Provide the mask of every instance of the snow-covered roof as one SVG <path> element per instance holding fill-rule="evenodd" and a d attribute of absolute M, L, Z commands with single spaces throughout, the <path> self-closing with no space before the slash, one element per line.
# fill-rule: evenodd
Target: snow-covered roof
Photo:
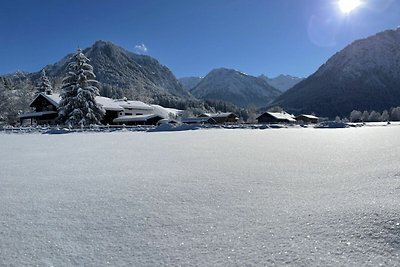
<path fill-rule="evenodd" d="M 313 115 L 302 114 L 296 117 L 304 117 L 310 119 L 314 119 L 318 120 L 319 118 Z"/>
<path fill-rule="evenodd" d="M 140 101 L 124 100 L 116 100 L 109 98 L 101 96 L 97 96 L 96 98 L 96 102 L 101 105 L 104 109 L 112 111 L 121 111 L 125 108 L 130 108 L 146 110 L 150 110 L 154 109 L 150 106 Z M 58 107 L 61 99 L 60 94 L 54 94 L 48 95 L 44 93 L 40 93 L 40 94 L 36 96 L 34 100 L 30 103 L 32 104 L 36 99 L 40 95 L 44 97 L 51 103 L 56 107 Z"/>
<path fill-rule="evenodd" d="M 122 107 L 125 108 L 129 108 L 141 110 L 151 110 L 153 109 L 150 105 L 146 104 L 145 103 L 140 101 L 126 100 L 115 100 L 115 104 L 116 103 Z"/>
<path fill-rule="evenodd" d="M 31 107 L 34 102 L 35 102 L 37 98 L 41 96 L 45 98 L 52 104 L 56 107 L 58 107 L 60 100 L 60 95 L 58 94 L 52 94 L 48 95 L 44 93 L 39 93 L 32 101 L 30 104 Z"/>
<path fill-rule="evenodd" d="M 201 117 L 201 115 L 214 118 L 220 118 L 227 117 L 231 115 L 235 115 L 236 116 L 235 114 L 230 112 L 224 112 L 226 113 L 219 112 L 221 113 L 204 113 L 200 115 Z"/>
<path fill-rule="evenodd" d="M 293 116 L 293 115 L 290 114 L 285 112 L 266 112 L 271 116 L 272 116 L 277 119 L 280 120 L 286 120 L 290 122 L 294 122 L 296 121 Z"/>
<path fill-rule="evenodd" d="M 223 117 L 227 117 L 231 115 L 237 116 L 233 113 L 214 113 L 216 114 L 211 114 L 211 117 L 215 117 L 218 118 Z"/>
<path fill-rule="evenodd" d="M 56 106 L 58 106 L 60 102 L 61 98 L 59 94 L 52 94 L 48 95 L 44 93 L 40 93 L 47 98 Z"/>
<path fill-rule="evenodd" d="M 147 110 L 151 110 L 152 114 L 157 115 L 163 118 L 169 118 L 171 113 L 176 116 L 181 115 L 183 111 L 181 110 L 170 108 L 166 108 L 159 105 L 149 105 L 143 102 L 123 99 L 116 100 L 109 98 L 101 96 L 96 96 L 96 102 L 102 106 L 105 110 L 112 111 L 123 111 L 124 109 Z M 44 93 L 39 93 L 31 103 L 31 106 L 35 100 L 40 96 L 45 98 L 52 104 L 57 108 L 59 105 L 61 99 L 60 94 L 54 94 L 48 95 Z M 139 119 L 140 117 L 135 116 L 135 119 Z"/>
<path fill-rule="evenodd" d="M 148 120 L 156 117 L 160 117 L 161 118 L 159 115 L 155 114 L 150 114 L 146 115 L 136 115 L 122 116 L 117 118 L 112 121 L 116 123 L 133 122 L 144 122 Z"/>
<path fill-rule="evenodd" d="M 122 111 L 123 109 L 123 107 L 122 106 L 118 104 L 118 102 L 112 99 L 106 97 L 98 96 L 96 98 L 96 102 L 102 106 L 105 110 L 116 111 Z"/>
<path fill-rule="evenodd" d="M 178 116 L 181 115 L 183 111 L 181 110 L 170 108 L 166 108 L 159 105 L 149 105 L 152 107 L 153 111 L 153 113 L 162 116 L 160 117 L 168 118 L 172 113 L 174 116 Z"/>

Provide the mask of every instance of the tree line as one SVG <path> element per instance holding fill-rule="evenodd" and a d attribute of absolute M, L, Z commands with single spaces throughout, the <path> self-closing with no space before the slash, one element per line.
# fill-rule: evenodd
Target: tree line
<path fill-rule="evenodd" d="M 353 110 L 350 114 L 348 120 L 351 122 L 375 122 L 396 121 L 400 121 L 400 107 L 394 107 L 388 110 L 385 110 L 382 112 L 373 111 L 369 112 L 370 111 L 365 111 Z"/>

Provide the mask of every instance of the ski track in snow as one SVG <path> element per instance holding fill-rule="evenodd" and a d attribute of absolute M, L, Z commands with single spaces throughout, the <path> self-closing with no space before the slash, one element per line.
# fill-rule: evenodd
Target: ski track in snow
<path fill-rule="evenodd" d="M 0 134 L 0 266 L 262 266 L 282 265 L 303 266 L 357 266 L 400 265 L 400 220 L 399 213 L 400 175 L 400 127 L 365 127 L 348 129 L 208 130 L 181 132 L 145 133 L 141 132 L 81 133 L 61 135 L 19 134 Z"/>

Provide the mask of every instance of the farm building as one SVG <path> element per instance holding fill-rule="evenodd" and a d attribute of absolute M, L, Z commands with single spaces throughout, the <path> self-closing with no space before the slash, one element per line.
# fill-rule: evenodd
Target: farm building
<path fill-rule="evenodd" d="M 149 105 L 139 101 L 132 101 L 125 98 L 123 99 L 116 100 L 105 97 L 97 96 L 95 101 L 105 109 L 106 113 L 102 121 L 102 124 L 132 124 L 155 125 L 159 120 L 169 118 L 170 115 L 178 116 L 181 112 L 179 110 L 166 108 L 156 105 Z M 51 94 L 39 93 L 29 105 L 35 110 L 32 112 L 26 113 L 19 116 L 21 124 L 37 124 L 42 125 L 47 124 L 51 125 L 55 124 L 58 117 L 58 109 L 61 98 L 59 94 Z"/>
<path fill-rule="evenodd" d="M 54 124 L 54 123 L 58 116 L 59 95 L 53 95 L 51 94 L 39 93 L 30 104 L 30 107 L 34 109 L 34 111 L 20 115 L 19 118 L 21 122 L 32 124 L 38 123 L 39 124 Z"/>
<path fill-rule="evenodd" d="M 259 123 L 294 123 L 297 121 L 296 120 L 293 115 L 290 114 L 286 112 L 266 112 L 257 117 L 258 124 Z"/>
<path fill-rule="evenodd" d="M 217 124 L 232 123 L 236 123 L 239 121 L 239 117 L 236 114 L 232 113 L 204 113 L 198 116 L 199 117 L 206 117 L 214 119 Z"/>
<path fill-rule="evenodd" d="M 303 114 L 299 115 L 295 117 L 298 122 L 303 122 L 305 124 L 317 124 L 319 122 L 319 118 L 313 115 L 312 115 Z"/>

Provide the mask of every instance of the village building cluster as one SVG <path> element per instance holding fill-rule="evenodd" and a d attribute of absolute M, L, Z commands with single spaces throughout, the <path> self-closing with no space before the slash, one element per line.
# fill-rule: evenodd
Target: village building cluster
<path fill-rule="evenodd" d="M 182 118 L 183 111 L 176 109 L 163 107 L 159 105 L 146 104 L 140 101 L 129 100 L 125 98 L 118 100 L 100 96 L 96 96 L 96 102 L 105 110 L 105 114 L 101 122 L 104 125 L 156 125 L 162 123 L 176 123 L 180 122 L 186 124 L 238 124 L 240 119 L 236 114 L 228 112 L 220 113 L 203 113 L 195 117 Z M 20 121 L 21 125 L 57 125 L 58 111 L 61 99 L 60 94 L 48 92 L 43 92 L 36 95 L 36 96 L 30 104 L 30 106 L 34 111 L 20 115 Z M 298 116 L 295 116 L 284 111 L 280 112 L 265 112 L 256 118 L 259 124 L 274 124 L 278 123 L 289 124 L 301 123 L 302 124 L 317 124 L 319 120 L 317 116 L 303 114 Z"/>
<path fill-rule="evenodd" d="M 105 125 L 156 125 L 160 120 L 176 118 L 180 116 L 181 111 L 176 109 L 166 108 L 156 105 L 149 105 L 139 101 L 126 100 L 126 98 L 117 100 L 101 96 L 97 96 L 95 99 L 98 104 L 106 111 L 101 123 Z M 57 124 L 59 104 L 60 104 L 61 98 L 59 94 L 39 93 L 33 100 L 29 106 L 35 110 L 21 115 L 20 118 L 21 125 L 46 125 L 44 124 L 51 125 Z"/>

